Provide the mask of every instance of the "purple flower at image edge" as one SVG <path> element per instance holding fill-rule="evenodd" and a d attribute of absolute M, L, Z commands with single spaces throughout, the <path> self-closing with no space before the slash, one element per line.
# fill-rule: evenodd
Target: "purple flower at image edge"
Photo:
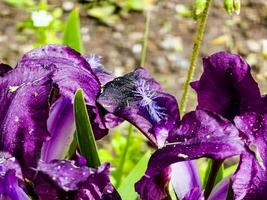
<path fill-rule="evenodd" d="M 196 90 L 198 97 L 198 109 L 206 109 L 220 114 L 233 121 L 235 125 L 241 132 L 240 136 L 246 144 L 246 148 L 242 153 L 240 162 L 238 167 L 232 178 L 232 184 L 234 199 L 265 199 L 267 190 L 266 173 L 267 159 L 266 155 L 267 151 L 266 116 L 267 105 L 266 96 L 261 96 L 260 91 L 256 82 L 251 75 L 249 66 L 240 56 L 224 52 L 220 52 L 212 55 L 207 58 L 203 59 L 204 71 L 199 81 L 194 82 L 190 85 Z"/>
<path fill-rule="evenodd" d="M 24 179 L 29 187 L 34 187 L 34 190 L 41 199 L 53 199 L 67 197 L 72 194 L 77 199 L 84 199 L 79 196 L 88 194 L 87 198 L 103 199 L 107 196 L 114 197 L 114 199 L 121 199 L 111 184 L 108 176 L 109 170 L 109 166 L 104 164 L 97 169 L 93 169 L 82 166 L 75 166 L 73 161 L 60 160 L 65 157 L 72 139 L 75 128 L 73 113 L 73 100 L 76 89 L 83 88 L 85 99 L 96 138 L 100 139 L 108 132 L 100 108 L 96 102 L 96 98 L 100 91 L 101 84 L 91 68 L 89 63 L 79 53 L 68 47 L 60 45 L 48 45 L 33 50 L 25 55 L 14 69 L 6 65 L 0 64 L 0 84 L 1 92 L 0 99 L 1 103 L 0 108 L 0 121 L 1 141 L 0 145 L 1 157 L 0 168 L 2 172 L 0 177 L 1 181 L 0 190 L 1 196 L 13 199 L 27 199 Z M 10 163 L 10 159 L 17 163 L 13 167 Z M 101 182 L 99 182 L 93 178 L 99 175 Z M 49 170 L 56 166 L 57 171 Z M 110 124 L 118 124 L 115 122 L 110 122 Z M 7 153 L 11 158 L 6 158 Z"/>

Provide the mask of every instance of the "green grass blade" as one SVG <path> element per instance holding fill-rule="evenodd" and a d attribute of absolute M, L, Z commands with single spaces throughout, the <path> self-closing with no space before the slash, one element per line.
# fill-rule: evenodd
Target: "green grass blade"
<path fill-rule="evenodd" d="M 94 136 L 88 114 L 86 106 L 83 95 L 83 91 L 80 89 L 76 91 L 74 102 L 75 116 L 76 128 L 77 132 L 78 144 L 80 148 L 80 152 L 82 156 L 84 156 L 87 160 L 87 164 L 89 167 L 93 167 L 95 168 L 99 166 L 100 166 L 100 159 L 99 159 L 96 145 Z"/>
<path fill-rule="evenodd" d="M 82 44 L 80 29 L 80 25 L 79 10 L 76 8 L 71 12 L 67 18 L 64 31 L 63 40 L 63 44 L 69 46 L 79 52 L 82 52 L 83 49 Z"/>
<path fill-rule="evenodd" d="M 130 173 L 125 179 L 118 189 L 119 194 L 120 194 L 122 199 L 132 200 L 136 200 L 137 198 L 137 193 L 135 192 L 134 185 L 144 174 L 147 166 L 147 164 L 151 154 L 150 151 L 143 156 Z"/>
<path fill-rule="evenodd" d="M 126 144 L 123 150 L 123 153 L 121 157 L 119 166 L 117 170 L 116 185 L 114 186 L 118 187 L 121 183 L 122 175 L 123 175 L 124 165 L 126 161 L 127 154 L 130 144 L 132 134 L 133 130 L 133 125 L 129 124 L 127 138 Z"/>

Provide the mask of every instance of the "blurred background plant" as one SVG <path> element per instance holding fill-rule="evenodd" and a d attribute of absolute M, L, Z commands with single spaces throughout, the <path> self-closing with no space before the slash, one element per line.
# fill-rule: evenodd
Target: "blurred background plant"
<path fill-rule="evenodd" d="M 5 2 L 11 5 L 25 10 L 27 15 L 27 19 L 18 22 L 17 26 L 18 32 L 22 31 L 23 33 L 35 38 L 35 41 L 33 45 L 35 47 L 41 46 L 50 43 L 59 44 L 63 41 L 60 38 L 60 34 L 63 30 L 63 23 L 61 19 L 63 12 L 62 8 L 56 8 L 47 4 L 47 1 L 40 1 L 40 2 L 29 0 L 5 0 Z"/>

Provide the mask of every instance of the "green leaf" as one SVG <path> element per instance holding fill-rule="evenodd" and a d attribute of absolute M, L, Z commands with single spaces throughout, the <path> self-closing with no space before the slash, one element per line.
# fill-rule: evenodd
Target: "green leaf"
<path fill-rule="evenodd" d="M 134 189 L 134 184 L 140 179 L 142 175 L 144 175 L 147 164 L 151 154 L 149 150 L 140 160 L 133 169 L 130 173 L 125 179 L 118 189 L 118 191 L 120 194 L 122 199 L 132 200 L 136 200 L 137 196 L 137 194 Z"/>
<path fill-rule="evenodd" d="M 97 7 L 90 8 L 88 11 L 88 15 L 97 19 L 103 22 L 104 23 L 108 24 L 112 24 L 116 23 L 119 18 L 115 13 L 116 8 L 115 5 L 107 3 L 107 4 L 102 5 Z"/>
<path fill-rule="evenodd" d="M 98 155 L 97 149 L 93 132 L 91 124 L 89 118 L 86 106 L 84 99 L 83 92 L 81 89 L 78 89 L 75 95 L 74 103 L 75 115 L 76 128 L 77 132 L 78 144 L 80 148 L 80 152 L 82 156 L 84 156 L 87 160 L 87 165 L 90 167 L 96 168 L 96 167 L 100 166 L 100 161 Z"/>
<path fill-rule="evenodd" d="M 67 18 L 64 31 L 63 40 L 63 44 L 66 45 L 67 45 L 79 52 L 82 52 L 83 49 L 82 44 L 80 29 L 80 23 L 79 14 L 79 10 L 76 8 L 71 12 Z"/>

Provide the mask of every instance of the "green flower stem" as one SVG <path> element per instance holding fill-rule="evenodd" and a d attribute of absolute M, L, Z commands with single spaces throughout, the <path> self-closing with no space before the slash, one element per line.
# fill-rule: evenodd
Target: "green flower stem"
<path fill-rule="evenodd" d="M 223 160 L 213 160 L 212 163 L 211 168 L 208 179 L 205 189 L 204 195 L 206 200 L 209 196 L 214 186 L 216 180 L 217 174 L 220 168 L 223 163 Z"/>
<path fill-rule="evenodd" d="M 133 130 L 133 126 L 130 124 L 128 127 L 128 133 L 127 135 L 126 144 L 123 151 L 122 157 L 121 157 L 119 166 L 117 170 L 117 174 L 118 174 L 115 187 L 118 188 L 120 186 L 123 173 L 125 161 L 126 161 L 127 153 L 130 145 L 131 137 Z"/>
<path fill-rule="evenodd" d="M 183 88 L 183 91 L 180 103 L 180 112 L 181 116 L 184 115 L 186 108 L 187 101 L 188 95 L 188 91 L 190 82 L 194 74 L 196 63 L 199 53 L 200 47 L 202 42 L 207 20 L 209 8 L 212 0 L 207 0 L 205 6 L 204 10 L 200 17 L 199 18 L 197 32 L 195 37 L 193 49 L 192 53 L 191 58 L 189 69 L 187 75 L 186 81 Z"/>
<path fill-rule="evenodd" d="M 147 10 L 146 13 L 146 18 L 145 27 L 144 36 L 142 49 L 141 60 L 141 67 L 144 67 L 146 59 L 147 50 L 148 40 L 149 33 L 150 21 L 150 10 Z"/>

